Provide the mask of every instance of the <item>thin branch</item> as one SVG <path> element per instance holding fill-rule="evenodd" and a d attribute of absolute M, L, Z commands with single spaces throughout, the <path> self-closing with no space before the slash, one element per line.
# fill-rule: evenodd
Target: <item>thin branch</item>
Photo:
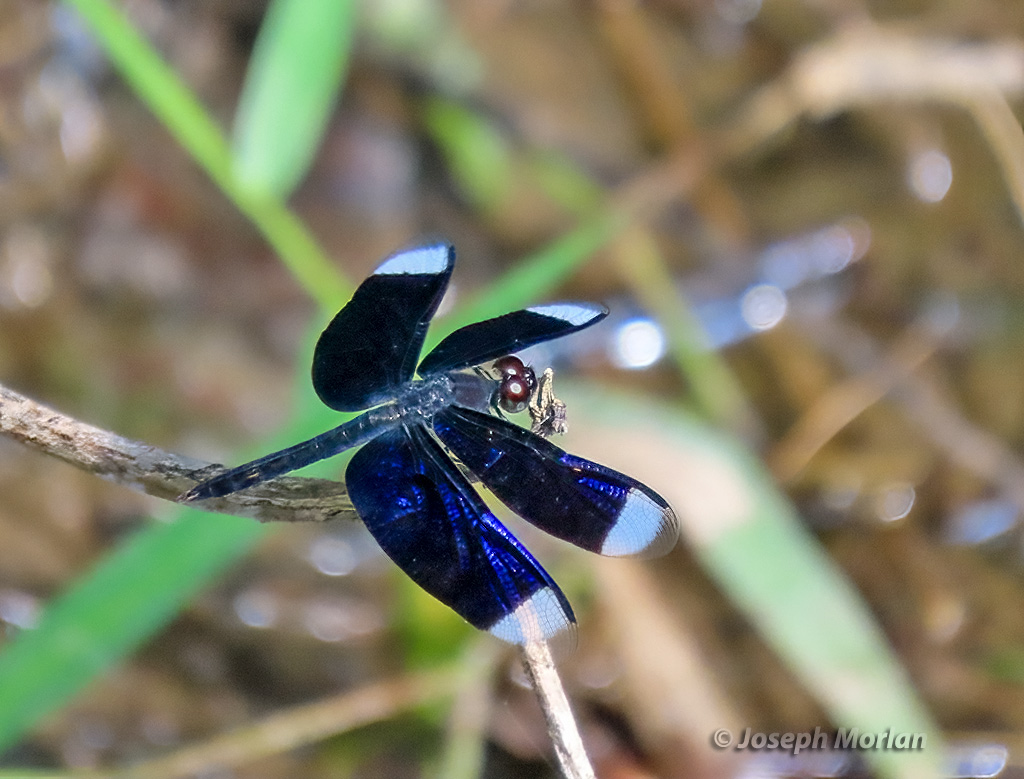
<path fill-rule="evenodd" d="M 549 646 L 546 642 L 539 641 L 529 643 L 522 647 L 522 654 L 525 670 L 538 697 L 562 772 L 566 779 L 595 779 L 594 770 L 585 751 L 576 721 L 569 706 L 568 700 L 553 660 Z"/>
<path fill-rule="evenodd" d="M 152 446 L 128 439 L 65 415 L 0 385 L 0 434 L 100 477 L 156 497 L 172 501 L 185 490 L 218 471 L 222 466 L 174 454 Z M 203 510 L 248 517 L 261 521 L 322 521 L 340 517 L 356 519 L 344 483 L 328 480 L 294 477 L 283 477 L 236 494 L 204 502 Z"/>

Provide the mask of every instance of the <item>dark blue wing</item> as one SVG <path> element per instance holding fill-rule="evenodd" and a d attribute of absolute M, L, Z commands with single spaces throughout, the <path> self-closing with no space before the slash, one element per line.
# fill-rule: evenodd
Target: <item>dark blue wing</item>
<path fill-rule="evenodd" d="M 320 399 L 329 407 L 342 411 L 361 410 L 393 394 L 396 389 L 411 378 L 418 359 L 428 325 L 444 293 L 454 265 L 454 249 L 448 244 L 436 244 L 397 253 L 384 262 L 358 288 L 350 301 L 334 318 L 320 336 L 315 349 L 312 371 L 313 385 Z"/>
<path fill-rule="evenodd" d="M 441 341 L 421 362 L 417 372 L 423 375 L 468 368 L 520 351 L 530 346 L 560 337 L 593 325 L 605 317 L 608 312 L 603 306 L 574 302 L 537 306 L 468 325 L 454 332 Z"/>
<path fill-rule="evenodd" d="M 572 626 L 574 619 L 571 608 L 556 584 L 516 538 L 496 519 L 425 428 L 414 426 L 387 432 L 363 446 L 352 459 L 345 475 L 351 501 L 369 530 L 389 557 L 426 591 L 453 609 L 470 623 L 509 642 L 521 644 L 531 640 L 546 639 Z"/>
<path fill-rule="evenodd" d="M 664 499 L 641 483 L 621 473 L 567 453 L 543 438 L 502 419 L 468 409 L 452 406 L 434 416 L 434 430 L 445 445 L 504 503 L 517 514 L 548 533 L 591 551 L 612 556 L 655 555 L 670 551 L 678 536 L 677 518 Z"/>

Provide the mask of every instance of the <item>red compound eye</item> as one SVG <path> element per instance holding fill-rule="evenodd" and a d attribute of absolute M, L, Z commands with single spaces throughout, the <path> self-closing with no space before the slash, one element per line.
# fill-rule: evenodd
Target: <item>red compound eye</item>
<path fill-rule="evenodd" d="M 527 369 L 522 361 L 514 356 L 510 355 L 498 359 L 494 363 L 493 367 L 502 374 L 503 379 L 510 376 L 522 376 Z"/>
<path fill-rule="evenodd" d="M 502 377 L 496 393 L 496 403 L 500 409 L 509 413 L 518 413 L 526 408 L 536 384 L 536 378 L 532 368 L 525 366 L 519 358 L 512 356 L 508 356 L 497 360 L 494 364 L 495 370 L 501 371 Z"/>

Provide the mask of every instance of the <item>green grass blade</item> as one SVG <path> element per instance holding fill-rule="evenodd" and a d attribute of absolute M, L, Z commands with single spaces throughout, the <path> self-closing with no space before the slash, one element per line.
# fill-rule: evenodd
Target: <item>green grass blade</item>
<path fill-rule="evenodd" d="M 464 196 L 476 208 L 485 212 L 499 209 L 508 196 L 513 176 L 513 156 L 508 142 L 497 128 L 476 113 L 450 99 L 436 98 L 424 102 L 422 115 L 426 128 L 441 150 L 454 180 L 458 183 Z"/>
<path fill-rule="evenodd" d="M 173 522 L 151 525 L 134 535 L 48 606 L 36 628 L 23 631 L 0 652 L 0 753 L 15 744 L 24 733 L 169 621 L 200 588 L 237 558 L 245 554 L 268 530 L 254 521 L 231 517 L 212 516 L 190 509 Z"/>
<path fill-rule="evenodd" d="M 537 251 L 521 259 L 510 272 L 505 274 L 465 308 L 463 315 L 471 322 L 513 309 L 535 304 L 540 300 L 551 295 L 554 290 L 619 233 L 627 223 L 627 216 L 606 212 L 584 220 L 579 226 L 559 237 Z"/>
<path fill-rule="evenodd" d="M 225 188 L 230 182 L 230 153 L 221 131 L 188 88 L 140 35 L 120 11 L 105 0 L 66 0 L 82 17 L 118 71 L 170 132 L 218 184 Z"/>
<path fill-rule="evenodd" d="M 356 6 L 355 0 L 273 0 L 268 9 L 253 51 L 235 120 L 233 145 L 235 177 L 239 185 L 249 190 L 286 198 L 306 172 L 318 147 L 343 77 L 352 41 Z"/>
<path fill-rule="evenodd" d="M 77 11 L 121 75 L 185 149 L 248 218 L 253 221 L 307 292 L 327 311 L 336 311 L 351 293 L 351 288 L 327 259 L 303 225 L 278 199 L 241 187 L 234 177 L 231 154 L 222 130 L 211 118 L 195 97 L 117 8 L 105 0 L 64 0 Z"/>

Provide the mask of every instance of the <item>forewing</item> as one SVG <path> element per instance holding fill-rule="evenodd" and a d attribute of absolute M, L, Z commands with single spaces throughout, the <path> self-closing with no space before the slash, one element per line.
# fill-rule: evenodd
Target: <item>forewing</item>
<path fill-rule="evenodd" d="M 548 639 L 574 625 L 572 609 L 554 581 L 520 543 L 493 515 L 425 428 L 413 426 L 388 432 L 364 445 L 352 458 L 345 476 L 352 504 L 386 554 L 422 588 L 476 626 L 512 643 L 522 644 L 532 640 Z"/>
<path fill-rule="evenodd" d="M 641 483 L 619 472 L 570 454 L 544 439 L 505 420 L 468 409 L 452 406 L 434 416 L 434 430 L 444 444 L 504 503 L 518 515 L 545 531 L 587 550 L 610 556 L 657 555 L 669 551 L 678 538 L 678 524 L 675 514 L 662 497 Z"/>
<path fill-rule="evenodd" d="M 517 311 L 463 327 L 443 339 L 423 360 L 418 369 L 420 374 L 424 375 L 472 367 L 522 350 L 530 346 L 567 335 L 595 324 L 609 313 L 604 307 L 592 304 L 575 302 L 543 305 Z"/>
<path fill-rule="evenodd" d="M 313 385 L 320 399 L 331 408 L 342 411 L 361 410 L 393 394 L 395 390 L 412 377 L 428 325 L 445 291 L 454 263 L 454 248 L 447 244 L 437 244 L 399 252 L 382 263 L 358 288 L 350 301 L 334 318 L 322 333 L 315 348 L 312 372 Z"/>

